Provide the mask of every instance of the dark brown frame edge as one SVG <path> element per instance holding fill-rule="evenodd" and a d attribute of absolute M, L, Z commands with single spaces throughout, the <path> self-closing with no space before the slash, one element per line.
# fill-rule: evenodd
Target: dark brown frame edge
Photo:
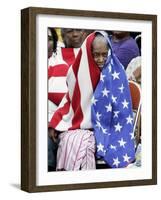
<path fill-rule="evenodd" d="M 157 184 L 157 15 L 151 15 L 128 13 L 118 13 L 108 12 L 92 11 L 76 10 L 60 9 L 46 8 L 30 7 L 25 9 L 21 10 L 21 189 L 28 192 L 37 192 L 54 191 L 69 190 L 88 189 L 118 187 L 128 186 L 147 185 L 152 185 Z M 152 97 L 153 95 L 152 104 L 152 131 L 153 135 L 152 140 L 152 179 L 142 180 L 121 181 L 105 182 L 93 183 L 73 184 L 57 185 L 37 186 L 36 183 L 36 16 L 39 14 L 44 14 L 69 16 L 110 18 L 117 19 L 146 20 L 150 20 L 152 23 L 152 90 Z"/>

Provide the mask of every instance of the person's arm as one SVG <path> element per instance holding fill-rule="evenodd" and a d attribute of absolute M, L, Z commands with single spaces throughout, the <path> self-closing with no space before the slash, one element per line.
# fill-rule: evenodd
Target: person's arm
<path fill-rule="evenodd" d="M 141 76 L 141 66 L 140 66 L 138 67 L 137 68 L 133 73 L 134 76 L 137 81 Z"/>
<path fill-rule="evenodd" d="M 48 136 L 55 142 L 57 142 L 58 137 L 58 133 L 55 129 L 51 128 L 48 128 Z"/>

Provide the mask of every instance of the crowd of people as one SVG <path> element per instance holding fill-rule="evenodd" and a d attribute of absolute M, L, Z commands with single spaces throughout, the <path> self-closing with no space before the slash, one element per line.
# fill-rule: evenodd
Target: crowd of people
<path fill-rule="evenodd" d="M 59 30 L 52 28 L 48 28 L 48 171 L 60 171 L 96 169 L 96 161 L 98 158 L 104 160 L 107 167 L 114 168 L 126 167 L 135 161 L 136 157 L 135 140 L 133 134 L 133 114 L 128 79 L 130 79 L 141 82 L 141 62 L 140 47 L 135 39 L 131 36 L 129 32 L 113 31 L 109 34 L 108 31 L 96 31 L 79 29 L 63 28 Z"/>

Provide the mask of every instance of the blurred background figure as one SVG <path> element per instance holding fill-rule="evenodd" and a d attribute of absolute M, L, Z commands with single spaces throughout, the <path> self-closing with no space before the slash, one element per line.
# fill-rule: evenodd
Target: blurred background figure
<path fill-rule="evenodd" d="M 56 31 L 52 28 L 48 28 L 48 58 L 50 58 L 54 52 L 55 54 L 56 52 L 58 38 Z"/>
<path fill-rule="evenodd" d="M 139 56 L 137 57 L 132 59 L 128 65 L 126 71 L 127 77 L 129 80 L 133 80 L 139 83 L 140 85 L 141 83 L 141 56 Z"/>
<path fill-rule="evenodd" d="M 140 54 L 138 46 L 135 40 L 135 39 L 130 36 L 130 32 L 120 31 L 112 31 L 111 43 L 112 43 L 113 50 L 115 54 L 124 67 L 126 69 L 128 65 L 132 59 L 138 56 L 140 56 Z"/>
<path fill-rule="evenodd" d="M 127 78 L 131 80 L 133 80 L 139 83 L 140 85 L 141 83 L 141 64 L 142 66 L 141 61 L 141 34 L 139 34 L 135 36 L 135 40 L 139 48 L 140 56 L 138 56 L 132 59 L 128 65 L 126 70 Z"/>
<path fill-rule="evenodd" d="M 65 47 L 68 48 L 80 48 L 80 47 L 84 40 L 84 36 L 85 32 L 83 29 L 76 29 L 64 28 L 62 29 L 61 30 L 62 36 L 64 43 Z"/>

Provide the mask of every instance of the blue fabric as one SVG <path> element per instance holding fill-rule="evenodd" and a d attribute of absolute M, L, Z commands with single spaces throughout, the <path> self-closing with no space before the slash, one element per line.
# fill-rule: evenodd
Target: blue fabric
<path fill-rule="evenodd" d="M 96 142 L 97 149 L 96 153 L 97 157 L 102 158 L 109 165 L 113 168 L 125 167 L 131 162 L 135 159 L 134 135 L 133 134 L 133 118 L 132 105 L 129 87 L 124 68 L 117 58 L 113 53 L 109 39 L 104 35 L 107 39 L 107 43 L 109 44 L 110 48 L 110 54 L 107 59 L 105 63 L 100 76 L 100 80 L 94 92 L 92 103 L 92 120 Z"/>

